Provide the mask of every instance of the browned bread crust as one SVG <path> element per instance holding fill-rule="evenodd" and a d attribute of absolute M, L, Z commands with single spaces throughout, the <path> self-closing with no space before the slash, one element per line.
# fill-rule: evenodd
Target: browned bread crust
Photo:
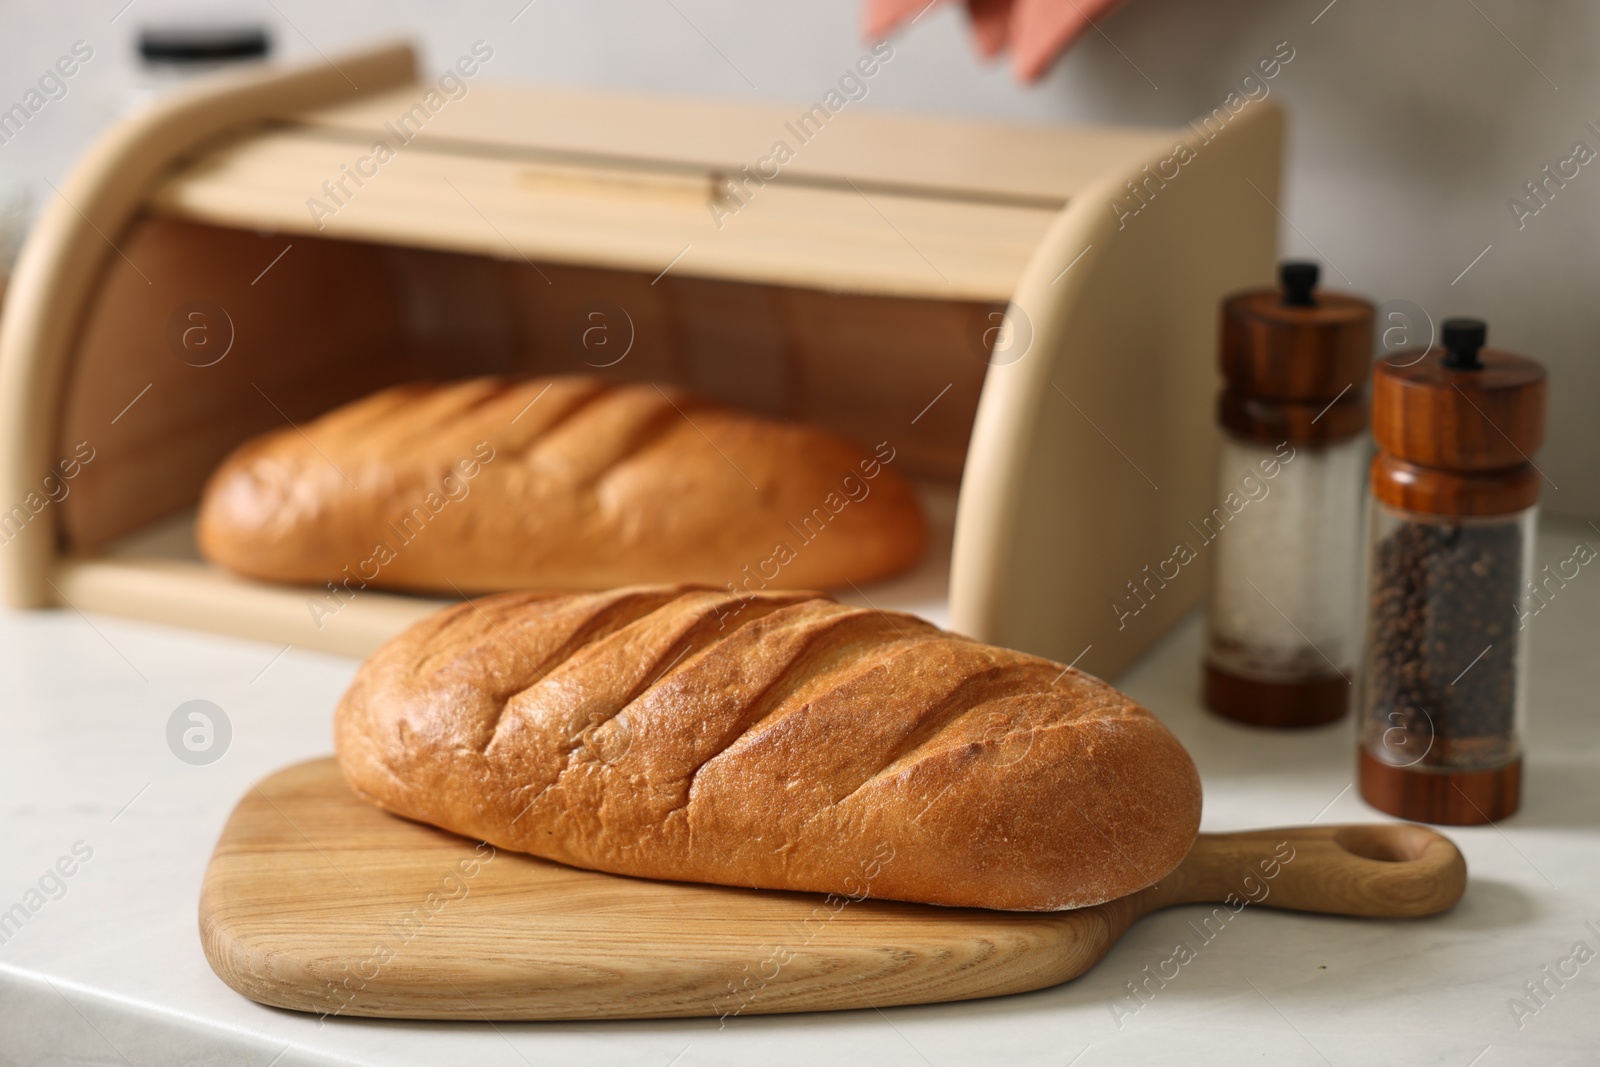
<path fill-rule="evenodd" d="M 1198 829 L 1201 797 L 1197 772 L 1179 741 L 1152 715 L 1100 680 L 1045 660 L 952 635 L 910 615 L 850 608 L 813 593 L 760 593 L 742 600 L 691 586 L 654 586 L 578 595 L 508 594 L 450 607 L 393 639 L 363 665 L 336 713 L 336 747 L 343 772 L 355 791 L 388 810 L 503 847 L 587 868 L 634 876 L 1016 910 L 1054 910 L 1087 906 L 1132 892 L 1163 878 L 1185 857 Z"/>
<path fill-rule="evenodd" d="M 821 430 L 735 411 L 672 388 L 565 377 L 549 379 L 486 379 L 395 387 L 354 402 L 299 428 L 288 427 L 242 444 L 213 474 L 202 497 L 198 540 L 205 557 L 242 575 L 276 581 L 472 593 L 538 587 L 596 589 L 643 582 L 692 581 L 743 589 L 839 586 L 878 578 L 913 565 L 924 550 L 925 524 L 909 483 L 893 468 L 893 444 L 866 451 Z"/>

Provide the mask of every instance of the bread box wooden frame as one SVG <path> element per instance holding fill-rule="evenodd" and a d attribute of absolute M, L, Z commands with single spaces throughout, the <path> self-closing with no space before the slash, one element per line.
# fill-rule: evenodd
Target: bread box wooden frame
<path fill-rule="evenodd" d="M 0 567 L 9 604 L 106 612 L 361 655 L 436 603 L 370 589 L 315 625 L 305 591 L 242 581 L 154 546 L 196 499 L 205 472 L 238 440 L 413 374 L 573 367 L 572 324 L 621 311 L 638 353 L 608 373 L 675 378 L 736 400 L 897 444 L 910 471 L 960 480 L 949 583 L 952 628 L 1113 675 L 1195 602 L 1203 569 L 1153 586 L 1150 571 L 1211 507 L 1215 310 L 1223 294 L 1271 279 L 1282 119 L 1263 102 L 1177 130 L 1035 128 L 891 117 L 863 108 L 750 106 L 507 89 L 459 76 L 463 96 L 418 79 L 412 50 L 398 44 L 299 69 L 267 67 L 220 77 L 120 123 L 87 152 L 42 214 L 17 264 L 0 329 Z M 771 156 L 779 140 L 795 150 L 774 180 Z M 188 323 L 205 327 L 194 350 L 184 340 Z M 377 140 L 404 147 L 373 161 Z"/>

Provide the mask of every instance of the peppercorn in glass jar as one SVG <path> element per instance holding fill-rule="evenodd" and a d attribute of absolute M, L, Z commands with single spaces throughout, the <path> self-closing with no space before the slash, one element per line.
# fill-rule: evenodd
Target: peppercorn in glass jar
<path fill-rule="evenodd" d="M 1367 583 L 1367 633 L 1361 691 L 1360 779 L 1363 796 L 1375 807 L 1406 819 L 1462 825 L 1492 821 L 1515 812 L 1520 798 L 1520 743 L 1527 642 L 1518 606 L 1530 574 L 1540 476 L 1530 458 L 1542 440 L 1545 373 L 1537 362 L 1512 354 L 1481 349 L 1487 331 L 1477 320 L 1453 319 L 1442 324 L 1443 347 L 1378 364 L 1374 376 L 1373 428 L 1380 450 L 1373 463 Z"/>
<path fill-rule="evenodd" d="M 1369 753 L 1394 766 L 1474 772 L 1500 769 L 1518 758 L 1525 651 L 1516 610 L 1529 569 L 1536 508 L 1501 517 L 1449 519 L 1374 505 L 1371 520 L 1372 563 L 1369 584 L 1369 638 L 1365 678 L 1365 738 Z"/>

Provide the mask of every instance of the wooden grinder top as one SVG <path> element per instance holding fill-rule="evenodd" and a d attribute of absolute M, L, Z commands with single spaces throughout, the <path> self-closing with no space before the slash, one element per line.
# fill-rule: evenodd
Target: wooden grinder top
<path fill-rule="evenodd" d="M 1359 434 L 1366 426 L 1363 387 L 1369 371 L 1374 312 L 1372 305 L 1361 298 L 1315 290 L 1320 268 L 1313 262 L 1287 261 L 1280 266 L 1281 289 L 1254 290 L 1230 298 L 1223 306 L 1220 363 L 1227 385 L 1218 405 L 1221 424 L 1240 436 L 1272 443 L 1283 440 L 1306 443 L 1341 440 Z"/>
<path fill-rule="evenodd" d="M 1521 510 L 1538 502 L 1539 476 L 1531 461 L 1543 440 L 1545 424 L 1546 371 L 1537 361 L 1516 354 L 1483 348 L 1487 330 L 1479 319 L 1449 319 L 1441 327 L 1442 347 L 1378 364 L 1374 370 L 1373 431 L 1380 453 L 1373 465 L 1373 492 L 1385 503 L 1408 510 L 1442 514 L 1491 515 Z"/>

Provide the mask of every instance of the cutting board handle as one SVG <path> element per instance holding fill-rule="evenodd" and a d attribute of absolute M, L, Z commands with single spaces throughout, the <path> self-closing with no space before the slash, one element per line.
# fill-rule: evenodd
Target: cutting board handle
<path fill-rule="evenodd" d="M 1446 911 L 1460 900 L 1466 885 L 1466 862 L 1453 842 L 1442 834 L 1415 824 L 1393 823 L 1284 828 L 1225 834 L 1200 834 L 1186 860 L 1166 879 L 1145 891 L 1144 911 L 1181 903 L 1216 902 L 1240 908 L 1244 903 L 1318 913 L 1387 918 L 1419 917 Z"/>

